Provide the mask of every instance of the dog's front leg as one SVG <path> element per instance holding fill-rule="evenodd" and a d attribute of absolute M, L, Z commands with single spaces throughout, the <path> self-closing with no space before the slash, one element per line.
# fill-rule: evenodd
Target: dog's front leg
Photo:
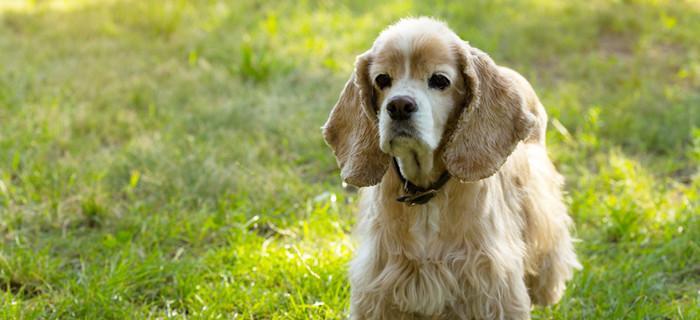
<path fill-rule="evenodd" d="M 506 279 L 501 279 L 489 277 L 485 277 L 478 279 L 481 283 L 474 283 L 474 285 L 465 285 L 465 290 L 462 297 L 458 302 L 447 308 L 445 315 L 442 319 L 502 319 L 513 320 L 530 319 L 530 301 L 523 278 L 514 273 L 510 273 Z M 487 274 L 481 273 L 482 276 Z"/>

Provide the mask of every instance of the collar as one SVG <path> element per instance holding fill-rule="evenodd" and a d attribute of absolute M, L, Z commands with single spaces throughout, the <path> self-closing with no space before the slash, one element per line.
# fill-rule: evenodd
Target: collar
<path fill-rule="evenodd" d="M 411 182 L 404 177 L 401 172 L 396 158 L 392 158 L 394 167 L 403 185 L 403 190 L 406 194 L 399 196 L 396 200 L 400 202 L 404 202 L 411 206 L 418 204 L 424 204 L 428 202 L 437 194 L 438 190 L 444 186 L 449 180 L 451 177 L 447 170 L 432 184 L 427 189 L 416 185 Z"/>

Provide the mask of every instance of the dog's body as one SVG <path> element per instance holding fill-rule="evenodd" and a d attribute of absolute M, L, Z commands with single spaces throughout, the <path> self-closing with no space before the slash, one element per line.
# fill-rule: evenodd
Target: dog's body
<path fill-rule="evenodd" d="M 350 268 L 351 296 L 351 317 L 357 319 L 529 319 L 531 304 L 554 304 L 560 299 L 573 268 L 579 267 L 568 231 L 571 222 L 561 198 L 562 179 L 548 158 L 545 146 L 546 113 L 529 83 L 516 72 L 496 65 L 487 55 L 463 42 L 442 23 L 426 18 L 401 20 L 381 34 L 370 51 L 358 57 L 355 70 L 324 128 L 324 136 L 338 159 L 342 176 L 347 182 L 362 187 L 358 234 L 360 245 Z M 427 189 L 446 172 L 453 177 L 437 190 L 430 190 L 427 201 L 409 203 L 396 201 L 406 192 L 405 181 Z M 392 157 L 396 160 L 396 167 L 391 169 Z"/>

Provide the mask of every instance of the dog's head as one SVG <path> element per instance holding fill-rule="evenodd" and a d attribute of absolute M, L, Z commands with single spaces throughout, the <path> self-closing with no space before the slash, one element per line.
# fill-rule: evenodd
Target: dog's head
<path fill-rule="evenodd" d="M 534 123 L 534 116 L 526 111 L 524 98 L 518 88 L 486 54 L 464 42 L 443 23 L 428 18 L 403 19 L 381 33 L 370 50 L 357 57 L 355 69 L 323 129 L 324 138 L 334 151 L 344 180 L 352 185 L 365 186 L 378 184 L 394 157 L 399 160 L 402 173 L 410 180 L 419 181 L 433 170 L 433 160 L 437 151 L 450 174 L 464 181 L 475 181 L 492 175 L 500 168 L 519 141 L 527 137 Z"/>

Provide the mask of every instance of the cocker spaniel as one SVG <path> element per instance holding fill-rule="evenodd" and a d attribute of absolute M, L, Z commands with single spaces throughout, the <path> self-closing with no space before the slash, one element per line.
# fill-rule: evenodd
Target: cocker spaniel
<path fill-rule="evenodd" d="M 344 182 L 360 187 L 360 214 L 356 233 L 360 243 L 350 267 L 351 297 L 350 316 L 356 319 L 528 319 L 532 304 L 553 305 L 560 299 L 574 268 L 579 268 L 568 227 L 572 224 L 562 197 L 563 179 L 548 158 L 545 145 L 546 113 L 530 84 L 517 72 L 495 64 L 487 54 L 463 41 L 443 23 L 429 18 L 411 18 L 402 20 L 383 31 L 368 51 L 357 57 L 354 70 L 323 128 L 324 138 L 335 154 Z"/>

